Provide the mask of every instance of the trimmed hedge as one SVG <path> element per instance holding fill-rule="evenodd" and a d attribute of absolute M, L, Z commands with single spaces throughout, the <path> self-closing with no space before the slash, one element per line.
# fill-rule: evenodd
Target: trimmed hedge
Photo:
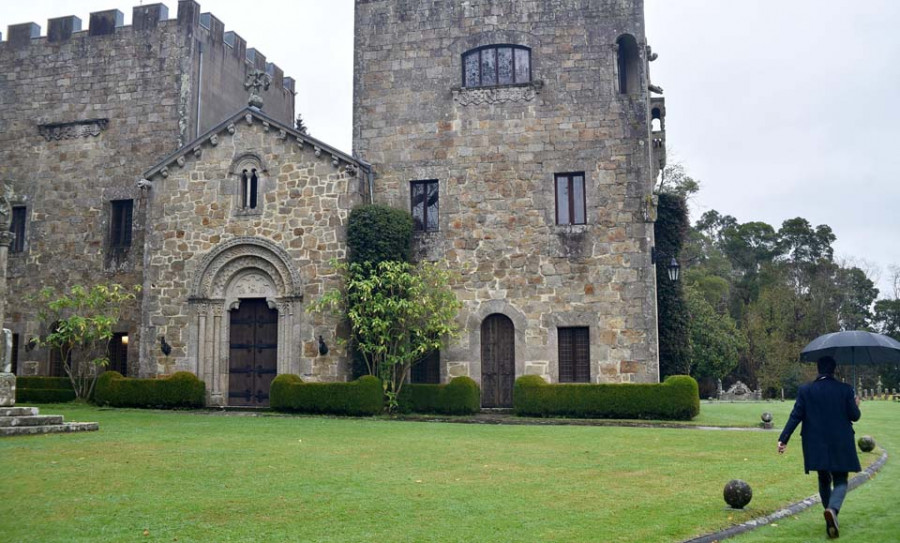
<path fill-rule="evenodd" d="M 72 401 L 77 397 L 68 377 L 55 377 L 23 376 L 16 379 L 16 402 L 53 403 L 63 403 Z"/>
<path fill-rule="evenodd" d="M 409 261 L 411 252 L 411 243 L 413 232 L 413 219 L 408 211 L 377 204 L 368 204 L 353 208 L 348 218 L 347 233 L 348 260 L 360 264 L 367 262 L 374 267 L 379 263 L 386 260 L 399 261 Z"/>
<path fill-rule="evenodd" d="M 352 382 L 322 383 L 304 383 L 299 376 L 292 374 L 281 374 L 274 379 L 270 388 L 270 407 L 274 410 L 306 413 L 335 414 L 364 416 L 379 414 L 384 410 L 384 395 L 381 381 L 373 376 L 364 376 Z"/>
<path fill-rule="evenodd" d="M 532 375 L 519 377 L 514 384 L 514 408 L 517 415 L 528 416 L 560 416 L 582 418 L 652 419 L 689 420 L 699 414 L 699 389 L 696 381 L 688 376 L 671 376 L 660 384 L 547 384 L 541 377 Z"/>
<path fill-rule="evenodd" d="M 190 372 L 177 372 L 169 377 L 158 379 L 143 379 L 127 378 L 114 371 L 107 371 L 100 376 L 95 388 L 94 401 L 99 405 L 107 404 L 116 407 L 145 407 L 178 408 L 203 407 L 205 401 L 205 384 Z"/>
<path fill-rule="evenodd" d="M 403 386 L 399 400 L 401 412 L 432 413 L 454 415 L 464 415 L 477 413 L 480 409 L 481 399 L 480 389 L 475 381 L 468 377 L 456 377 L 447 384 L 407 384 Z"/>

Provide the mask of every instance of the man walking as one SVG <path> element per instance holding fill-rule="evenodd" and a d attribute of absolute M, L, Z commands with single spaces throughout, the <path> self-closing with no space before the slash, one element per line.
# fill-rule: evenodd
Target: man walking
<path fill-rule="evenodd" d="M 826 529 L 829 538 L 839 538 L 838 514 L 847 491 L 848 472 L 857 472 L 861 469 L 856 450 L 852 423 L 860 419 L 859 401 L 850 385 L 837 381 L 834 376 L 836 365 L 834 358 L 824 357 L 818 361 L 818 375 L 815 381 L 800 386 L 795 405 L 778 442 L 778 452 L 783 453 L 792 434 L 798 425 L 802 423 L 801 436 L 805 470 L 807 474 L 811 471 L 818 471 L 819 492 L 825 512 Z"/>

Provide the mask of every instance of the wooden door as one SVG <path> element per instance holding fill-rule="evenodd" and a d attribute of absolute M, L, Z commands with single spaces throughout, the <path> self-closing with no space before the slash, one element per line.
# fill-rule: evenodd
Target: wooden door
<path fill-rule="evenodd" d="M 239 309 L 231 311 L 230 324 L 229 395 L 228 404 L 234 406 L 244 406 L 265 407 L 269 405 L 269 387 L 277 372 L 277 354 L 278 312 L 269 308 L 264 299 L 250 299 L 241 301 Z"/>
<path fill-rule="evenodd" d="M 482 406 L 488 408 L 509 408 L 513 406 L 512 398 L 515 375 L 515 364 L 514 325 L 508 317 L 500 314 L 494 314 L 489 316 L 483 321 L 481 329 L 482 373 Z"/>

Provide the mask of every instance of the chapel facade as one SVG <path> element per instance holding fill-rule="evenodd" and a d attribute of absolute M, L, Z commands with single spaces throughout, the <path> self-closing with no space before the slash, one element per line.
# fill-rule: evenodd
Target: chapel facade
<path fill-rule="evenodd" d="M 135 7 L 130 28 L 117 10 L 92 14 L 86 32 L 75 16 L 50 20 L 46 38 L 33 23 L 11 26 L 0 48 L 2 180 L 8 184 L 16 239 L 10 253 L 7 327 L 14 332 L 18 374 L 58 375 L 61 362 L 29 340 L 48 331 L 26 299 L 43 287 L 115 282 L 142 288 L 136 302 L 125 309 L 111 347 L 113 368 L 131 377 L 149 377 L 180 369 L 193 372 L 206 383 L 209 405 L 268 405 L 268 385 L 276 374 L 292 373 L 314 382 L 350 379 L 350 362 L 338 339 L 347 333 L 337 316 L 307 311 L 310 303 L 340 282 L 330 262 L 346 258 L 346 220 L 354 206 L 375 201 L 411 211 L 414 218 L 416 258 L 447 262 L 460 276 L 453 289 L 465 306 L 459 317 L 463 335 L 414 371 L 416 380 L 440 382 L 465 374 L 482 384 L 484 407 L 509 407 L 515 377 L 537 373 L 552 382 L 656 382 L 658 378 L 652 188 L 664 160 L 664 102 L 652 94 L 641 0 L 520 1 L 509 0 L 430 4 L 405 0 L 356 0 L 353 155 L 345 153 L 294 128 L 294 81 L 192 0 L 181 0 L 174 20 L 162 4 Z M 247 107 L 249 92 L 264 100 Z"/>

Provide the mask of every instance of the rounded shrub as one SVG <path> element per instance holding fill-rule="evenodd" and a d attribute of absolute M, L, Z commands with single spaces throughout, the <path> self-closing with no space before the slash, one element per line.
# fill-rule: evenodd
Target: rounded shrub
<path fill-rule="evenodd" d="M 373 266 L 385 260 L 398 261 L 410 261 L 413 221 L 409 212 L 378 204 L 370 204 L 354 208 L 349 215 L 347 230 L 347 242 L 350 262 L 359 263 L 368 263 Z"/>

